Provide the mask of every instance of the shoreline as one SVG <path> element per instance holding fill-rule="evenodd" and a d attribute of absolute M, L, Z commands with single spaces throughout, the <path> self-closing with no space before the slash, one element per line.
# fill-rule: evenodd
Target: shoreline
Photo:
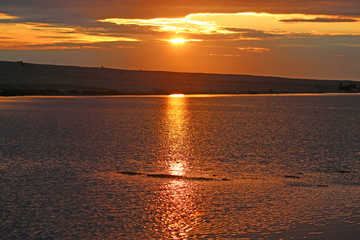
<path fill-rule="evenodd" d="M 268 93 L 262 94 L 233 94 L 235 93 L 227 94 L 184 94 L 184 97 L 222 97 L 249 96 L 247 97 L 256 96 L 312 96 L 345 96 L 360 95 L 360 92 L 352 92 L 348 93 L 340 92 L 333 92 L 331 93 L 286 93 L 272 94 Z M 105 97 L 120 97 L 118 98 L 125 97 L 123 98 L 130 97 L 169 97 L 171 94 L 133 94 L 125 94 L 121 95 L 0 95 L 0 98 L 10 98 L 25 97 L 44 98 L 48 97 L 53 98 L 83 98 L 90 97 L 88 98 Z"/>
<path fill-rule="evenodd" d="M 295 91 L 283 92 L 254 92 L 256 91 L 240 92 L 235 93 L 233 92 L 218 92 L 214 93 L 198 92 L 191 92 L 191 93 L 180 91 L 170 91 L 162 93 L 156 93 L 152 91 L 148 92 L 132 92 L 122 93 L 115 91 L 85 91 L 77 90 L 76 92 L 72 91 L 66 92 L 61 92 L 61 90 L 54 89 L 48 90 L 34 90 L 16 89 L 12 89 L 8 90 L 0 89 L 0 97 L 28 96 L 70 96 L 74 97 L 79 96 L 89 97 L 94 96 L 165 96 L 177 93 L 188 95 L 207 95 L 211 96 L 220 95 L 289 95 L 296 94 L 300 95 L 305 94 L 356 94 L 360 93 L 360 89 L 357 91 L 327 91 L 329 92 L 321 91 L 301 91 L 293 92 Z"/>

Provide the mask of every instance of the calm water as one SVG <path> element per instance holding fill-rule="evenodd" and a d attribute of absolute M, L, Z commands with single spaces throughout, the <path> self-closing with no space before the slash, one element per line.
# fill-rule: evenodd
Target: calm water
<path fill-rule="evenodd" d="M 360 95 L 288 95 L 284 96 L 196 96 L 180 98 L 162 97 L 26 97 L 0 98 L 0 195 L 1 239 L 145 239 L 238 238 L 353 239 L 357 239 L 360 234 Z"/>

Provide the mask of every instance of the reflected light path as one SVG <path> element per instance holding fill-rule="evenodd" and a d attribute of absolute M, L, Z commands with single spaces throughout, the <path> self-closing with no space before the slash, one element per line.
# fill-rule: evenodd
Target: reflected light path
<path fill-rule="evenodd" d="M 157 188 L 152 199 L 148 209 L 153 228 L 159 237 L 167 239 L 187 239 L 190 233 L 202 220 L 202 216 L 203 210 L 197 205 L 196 200 L 198 195 L 197 188 L 197 183 L 184 180 L 167 180 Z M 165 163 L 166 169 L 166 174 L 181 176 L 185 175 L 189 169 L 189 160 L 191 156 L 191 147 L 189 139 L 187 115 L 187 98 L 180 94 L 170 95 L 166 100 L 166 112 L 164 115 L 164 128 L 163 143 L 165 150 L 162 154 L 160 163 Z"/>
<path fill-rule="evenodd" d="M 201 211 L 197 211 L 198 207 L 195 201 L 196 195 L 196 187 L 189 182 L 180 180 L 170 180 L 157 189 L 155 193 L 156 198 L 151 206 L 151 215 L 154 229 L 161 238 L 168 239 L 186 239 L 189 237 L 190 233 L 202 220 Z"/>
<path fill-rule="evenodd" d="M 174 175 L 184 175 L 187 167 L 187 157 L 189 153 L 188 145 L 186 140 L 187 136 L 186 125 L 186 98 L 183 98 L 184 94 L 172 94 L 168 99 L 167 105 L 166 120 L 165 122 L 166 126 L 166 130 L 168 134 L 167 141 L 167 156 L 166 156 L 169 174 Z"/>

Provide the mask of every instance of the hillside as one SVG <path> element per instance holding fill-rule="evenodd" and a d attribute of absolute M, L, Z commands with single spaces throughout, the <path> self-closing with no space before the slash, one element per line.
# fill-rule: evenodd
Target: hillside
<path fill-rule="evenodd" d="M 232 94 L 237 93 L 241 94 L 256 93 L 322 93 L 345 92 L 359 92 L 360 88 L 360 82 L 352 81 L 317 80 L 284 78 L 243 75 L 209 74 L 195 73 L 185 73 L 150 71 L 140 71 L 116 69 L 84 67 L 32 64 L 21 62 L 10 62 L 0 61 L 0 95 L 6 96 L 17 95 L 107 95 L 130 94 L 166 94 L 178 92 L 189 94 Z"/>

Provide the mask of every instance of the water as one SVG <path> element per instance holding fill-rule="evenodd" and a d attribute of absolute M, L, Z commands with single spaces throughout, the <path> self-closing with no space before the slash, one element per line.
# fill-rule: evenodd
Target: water
<path fill-rule="evenodd" d="M 180 98 L 150 96 L 146 97 L 22 97 L 0 98 L 0 181 L 1 233 L 3 239 L 157 239 L 225 238 L 276 239 L 280 238 L 337 239 L 356 239 L 360 234 L 359 225 L 360 173 L 360 95 L 305 95 L 257 96 L 195 96 Z"/>

